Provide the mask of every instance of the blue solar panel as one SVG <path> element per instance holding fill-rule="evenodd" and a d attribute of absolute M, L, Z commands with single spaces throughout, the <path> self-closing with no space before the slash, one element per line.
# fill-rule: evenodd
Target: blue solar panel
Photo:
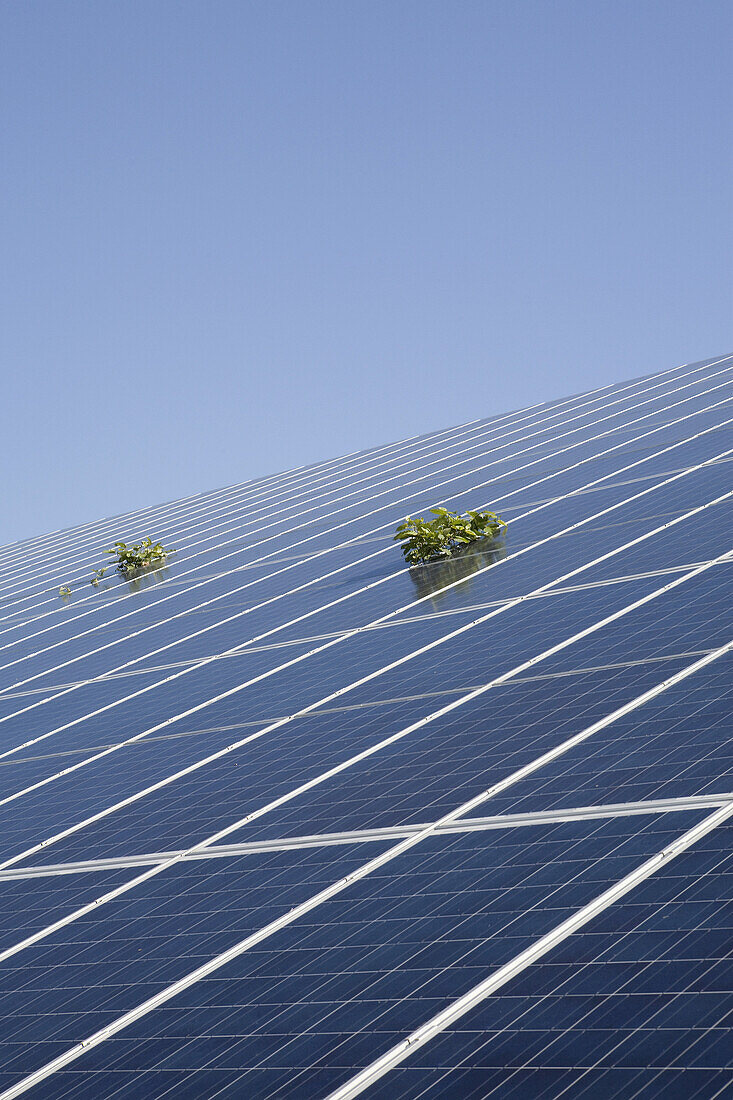
<path fill-rule="evenodd" d="M 727 1095 L 731 1079 L 730 1015 L 732 1006 L 730 903 L 733 867 L 730 827 L 722 827 L 662 872 L 647 881 L 625 901 L 608 909 L 586 932 L 571 938 L 497 997 L 488 1000 L 369 1091 L 370 1100 L 398 1095 L 408 1100 L 457 1096 L 472 1098 L 495 1096 L 518 1098 L 561 1094 L 586 1098 L 602 1096 L 658 1097 L 684 1094 L 692 1099 Z"/>
<path fill-rule="evenodd" d="M 94 1092 L 101 1097 L 465 1097 L 718 1096 L 730 1081 L 726 901 L 730 898 L 725 821 L 733 815 L 733 762 L 729 751 L 733 356 L 695 364 L 64 532 L 0 549 L 0 1001 L 0 1099 L 69 1097 Z M 510 523 L 504 540 L 410 571 L 390 538 L 399 520 L 441 504 L 459 510 L 493 505 Z M 109 543 L 150 533 L 176 549 L 164 567 L 129 581 L 111 572 L 96 589 L 88 581 Z"/>

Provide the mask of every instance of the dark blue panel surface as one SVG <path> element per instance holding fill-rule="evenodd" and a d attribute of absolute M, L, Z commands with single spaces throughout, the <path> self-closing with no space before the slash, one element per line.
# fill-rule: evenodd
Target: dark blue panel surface
<path fill-rule="evenodd" d="M 733 993 L 731 986 L 733 863 L 730 853 L 731 828 L 713 834 L 624 899 L 477 1008 L 363 1094 L 371 1100 L 464 1097 L 508 1097 L 517 1100 L 544 1095 L 586 1100 L 601 1096 L 712 1098 L 726 1096 L 733 1074 Z"/>
<path fill-rule="evenodd" d="M 730 641 L 731 561 L 693 572 L 732 549 L 730 500 L 710 503 L 730 490 L 733 404 L 732 356 L 454 428 L 0 549 L 0 982 L 3 1016 L 0 1088 L 15 1083 L 31 1097 L 321 1097 L 715 808 L 689 797 L 731 794 L 729 657 L 686 676 L 691 664 Z M 374 1097 L 715 1097 L 724 1095 L 728 1035 L 722 1031 L 729 992 L 726 839 L 721 829 L 493 998 L 374 1087 Z M 28 1089 L 27 1074 L 302 901 L 472 799 L 471 828 L 432 835 L 278 931 Z M 510 522 L 506 538 L 443 563 L 408 571 L 391 536 L 397 521 L 440 504 L 459 510 L 494 505 Z M 87 581 L 106 544 L 149 533 L 176 547 L 164 570 L 128 582 L 112 575 L 96 590 Z M 56 595 L 62 582 L 74 589 L 67 603 Z M 163 871 L 165 854 L 189 852 Z M 37 942 L 5 957 L 31 934 Z"/>
<path fill-rule="evenodd" d="M 496 798 L 496 812 L 520 812 L 541 810 L 568 804 L 569 799 L 579 804 L 631 801 L 733 791 L 733 745 L 731 735 L 732 655 L 727 655 L 654 698 L 637 713 L 631 713 L 590 740 Z"/>
<path fill-rule="evenodd" d="M 464 992 L 699 819 L 699 814 L 678 814 L 503 830 L 500 834 L 473 834 L 431 838 L 240 956 L 217 973 L 191 986 L 158 1012 L 130 1025 L 123 1035 L 84 1054 L 89 1071 L 103 1081 L 105 1072 L 137 1070 L 149 1088 L 162 1089 L 167 1070 L 196 1072 L 204 1061 L 205 1071 L 239 1069 L 238 1094 L 254 1097 L 321 1097 L 451 999 Z M 134 965 L 135 943 L 119 932 L 123 949 L 117 953 L 116 972 L 143 980 L 149 961 Z M 152 973 L 173 972 L 171 945 L 162 944 L 143 952 L 159 961 Z M 73 971 L 58 962 L 65 989 L 46 992 L 72 1009 L 78 999 L 68 986 Z M 20 1069 L 39 1056 L 39 1033 L 31 1056 L 18 1046 L 15 1064 Z M 79 1034 L 80 1020 L 76 1015 L 64 1026 L 64 1034 Z M 174 906 L 179 927 L 192 906 Z M 125 996 L 111 987 L 104 1008 Z M 202 1038 L 191 1043 L 189 1028 L 193 1018 Z M 181 938 L 195 954 L 196 935 L 186 934 Z M 86 950 L 82 938 L 79 942 L 82 960 Z M 137 918 L 141 934 L 146 923 Z"/>

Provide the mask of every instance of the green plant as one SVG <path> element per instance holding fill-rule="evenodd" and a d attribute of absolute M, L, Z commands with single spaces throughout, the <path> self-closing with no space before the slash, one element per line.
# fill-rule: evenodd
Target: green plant
<path fill-rule="evenodd" d="M 116 567 L 120 572 L 127 574 L 135 572 L 136 570 L 163 563 L 172 550 L 164 548 L 161 542 L 154 543 L 150 537 L 146 537 L 139 543 L 128 545 L 122 541 L 115 542 L 112 547 L 104 552 L 117 556 Z"/>
<path fill-rule="evenodd" d="M 435 508 L 430 511 L 436 517 L 431 520 L 409 517 L 397 528 L 394 541 L 400 542 L 403 555 L 409 565 L 419 565 L 450 557 L 470 543 L 482 538 L 495 538 L 503 533 L 507 526 L 496 513 L 488 511 L 468 511 L 465 516 L 451 512 L 444 508 Z"/>
<path fill-rule="evenodd" d="M 71 588 L 65 585 L 61 585 L 59 589 L 59 596 L 65 598 L 71 595 Z"/>
<path fill-rule="evenodd" d="M 106 571 L 106 567 L 102 567 L 102 568 L 94 570 L 92 576 L 90 580 L 90 584 L 95 587 L 98 587 L 100 579 L 102 579 Z"/>

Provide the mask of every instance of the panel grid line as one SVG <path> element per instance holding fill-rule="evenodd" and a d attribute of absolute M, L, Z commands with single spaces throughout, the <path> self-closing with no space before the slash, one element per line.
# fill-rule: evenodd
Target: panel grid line
<path fill-rule="evenodd" d="M 0 872 L 0 881 L 15 881 L 27 879 L 166 863 L 179 856 L 184 861 L 233 858 L 265 852 L 297 850 L 307 848 L 377 842 L 411 836 L 432 827 L 428 821 L 415 824 L 300 836 L 213 846 L 206 849 L 194 849 L 180 853 L 174 851 L 147 853 L 11 869 Z M 682 812 L 726 805 L 733 800 L 733 791 L 719 794 L 636 801 L 632 803 L 601 804 L 552 810 L 459 819 L 445 824 L 435 823 L 435 834 L 449 834 L 536 826 L 551 823 Z"/>

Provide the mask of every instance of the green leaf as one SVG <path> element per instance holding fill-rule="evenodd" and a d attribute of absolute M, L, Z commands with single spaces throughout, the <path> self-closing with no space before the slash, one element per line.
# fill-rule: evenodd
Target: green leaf
<path fill-rule="evenodd" d="M 495 537 L 498 532 L 505 530 L 507 526 L 494 512 L 469 510 L 466 515 L 460 515 L 442 507 L 431 508 L 432 519 L 409 517 L 397 527 L 393 540 L 402 543 L 401 550 L 407 562 L 412 565 L 422 564 L 444 559 L 465 546 L 487 536 Z"/>

